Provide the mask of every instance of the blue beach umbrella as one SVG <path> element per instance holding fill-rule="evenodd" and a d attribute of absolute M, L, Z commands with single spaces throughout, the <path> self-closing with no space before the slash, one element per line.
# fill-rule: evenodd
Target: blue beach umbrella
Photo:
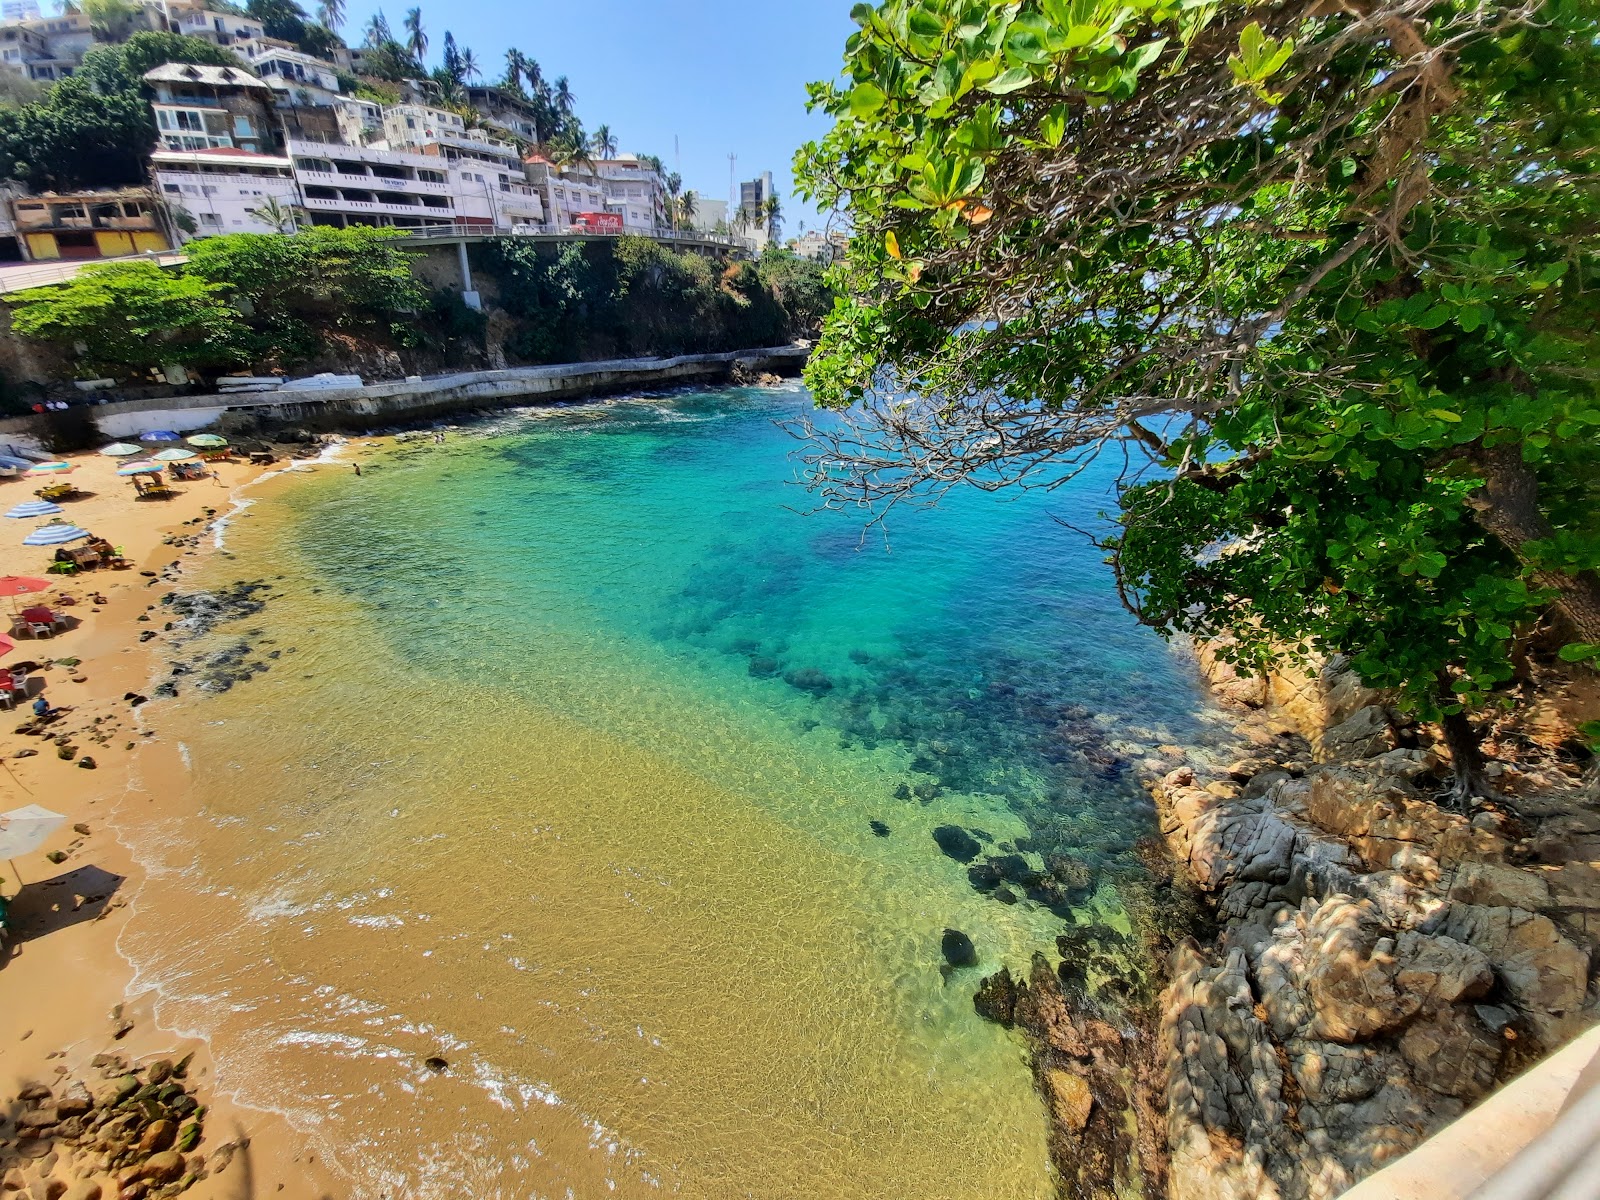
<path fill-rule="evenodd" d="M 181 440 L 176 432 L 164 430 L 146 431 L 140 435 L 140 440 L 147 442 L 175 442 Z"/>
<path fill-rule="evenodd" d="M 47 516 L 60 514 L 63 510 L 60 506 L 46 500 L 33 500 L 18 504 L 4 514 L 9 518 L 25 518 Z"/>
<path fill-rule="evenodd" d="M 44 546 L 57 545 L 87 538 L 92 536 L 88 531 L 76 526 L 62 522 L 52 522 L 34 531 L 23 540 L 24 546 Z"/>

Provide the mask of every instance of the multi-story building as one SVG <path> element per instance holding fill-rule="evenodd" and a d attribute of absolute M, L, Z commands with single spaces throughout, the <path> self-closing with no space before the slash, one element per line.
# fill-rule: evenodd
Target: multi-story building
<path fill-rule="evenodd" d="M 90 259 L 130 255 L 171 248 L 151 194 L 143 188 L 71 193 L 51 193 L 17 198 L 13 203 L 16 231 L 26 247 L 28 257 L 35 260 Z"/>
<path fill-rule="evenodd" d="M 202 0 L 141 0 L 146 9 L 154 12 L 169 31 L 208 41 L 221 47 L 244 51 L 266 38 L 263 21 L 239 12 L 224 12 L 207 8 Z"/>
<path fill-rule="evenodd" d="M 765 214 L 765 205 L 775 194 L 772 172 L 768 171 L 762 173 L 758 178 L 740 183 L 740 204 L 734 220 L 744 235 L 752 238 L 758 248 L 765 246 L 769 239 Z"/>
<path fill-rule="evenodd" d="M 360 147 L 290 140 L 289 146 L 302 203 L 313 223 L 345 226 L 355 224 L 409 227 L 456 224 L 458 209 L 448 166 L 437 157 L 373 147 Z"/>
<path fill-rule="evenodd" d="M 278 122 L 272 110 L 273 92 L 265 83 L 242 68 L 169 64 L 149 70 L 143 77 L 157 95 L 152 105 L 162 149 L 189 151 L 232 147 L 267 154 L 282 148 Z"/>
<path fill-rule="evenodd" d="M 843 259 L 848 243 L 848 235 L 841 231 L 811 230 L 790 241 L 787 245 L 798 255 L 828 265 Z"/>
<path fill-rule="evenodd" d="M 244 232 L 263 233 L 290 231 L 273 219 L 272 207 L 275 203 L 279 215 L 295 219 L 302 207 L 291 158 L 261 154 L 230 147 L 192 151 L 157 150 L 151 154 L 152 173 L 156 188 L 170 208 L 187 213 L 195 225 L 194 236 Z"/>
<path fill-rule="evenodd" d="M 0 29 L 0 65 L 10 67 L 37 81 L 52 82 L 70 76 L 96 41 L 89 17 L 82 13 L 70 12 L 47 18 L 39 17 L 6 22 Z"/>
<path fill-rule="evenodd" d="M 537 110 L 528 100 L 514 92 L 491 86 L 474 86 L 467 88 L 468 102 L 480 115 L 485 124 L 492 126 L 526 142 L 538 142 Z"/>
<path fill-rule="evenodd" d="M 606 193 L 606 209 L 622 218 L 624 228 L 631 232 L 650 233 L 666 225 L 666 209 L 667 191 L 660 173 L 652 166 L 643 162 L 635 156 L 623 156 L 618 158 L 597 160 L 594 164 L 594 171 Z"/>
<path fill-rule="evenodd" d="M 359 146 L 372 144 L 383 139 L 383 105 L 354 96 L 342 95 L 333 106 L 341 141 L 345 144 Z"/>
<path fill-rule="evenodd" d="M 246 58 L 251 68 L 275 92 L 279 106 L 333 106 L 340 98 L 340 84 L 336 70 L 332 65 L 300 51 L 269 44 L 251 46 Z"/>
<path fill-rule="evenodd" d="M 7 23 L 41 19 L 43 14 L 37 0 L 5 0 L 0 5 L 0 19 Z"/>
<path fill-rule="evenodd" d="M 530 154 L 523 161 L 526 179 L 542 200 L 548 226 L 557 231 L 568 230 L 579 218 L 608 212 L 606 189 L 599 177 L 586 168 L 571 164 L 558 166 L 542 155 Z"/>
<path fill-rule="evenodd" d="M 714 232 L 729 233 L 727 200 L 698 196 L 695 211 L 690 223 L 694 230 L 709 233 Z"/>

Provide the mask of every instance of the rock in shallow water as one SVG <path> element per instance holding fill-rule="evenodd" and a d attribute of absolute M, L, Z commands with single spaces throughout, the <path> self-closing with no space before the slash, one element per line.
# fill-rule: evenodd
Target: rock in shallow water
<path fill-rule="evenodd" d="M 958 968 L 976 966 L 978 961 L 976 949 L 970 937 L 961 931 L 945 928 L 941 938 L 941 950 L 944 958 L 950 966 Z"/>
<path fill-rule="evenodd" d="M 945 854 L 959 862 L 969 863 L 979 854 L 981 847 L 978 841 L 958 825 L 942 825 L 933 830 L 933 838 Z"/>

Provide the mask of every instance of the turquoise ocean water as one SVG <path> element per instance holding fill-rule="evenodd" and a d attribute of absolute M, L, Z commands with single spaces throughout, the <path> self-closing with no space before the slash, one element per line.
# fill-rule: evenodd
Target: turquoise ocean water
<path fill-rule="evenodd" d="M 1085 526 L 1109 503 L 1109 468 L 1045 496 L 958 495 L 864 536 L 859 514 L 807 513 L 782 424 L 809 402 L 792 388 L 648 397 L 511 414 L 476 430 L 382 451 L 358 478 L 341 465 L 268 492 L 234 524 L 198 584 L 265 581 L 266 609 L 195 642 L 158 725 L 189 761 L 195 822 L 137 824 L 136 848 L 154 871 L 124 944 L 170 1023 L 212 1037 L 223 1082 L 248 1102 L 283 1110 L 329 1150 L 362 1196 L 1047 1196 L 1044 1120 L 1020 1043 L 971 1010 L 981 974 L 1053 949 L 1063 929 L 1129 932 L 1122 896 L 1154 817 L 1136 773 L 1162 746 L 1207 740 L 1211 729 L 1188 667 L 1120 609 L 1098 552 L 1056 518 Z M 1020 855 L 1020 881 L 980 890 L 931 835 L 946 824 L 965 828 L 989 856 Z M 972 936 L 979 967 L 940 969 L 945 928 Z M 206 655 L 261 667 L 225 690 L 207 683 Z M 1078 964 L 1094 987 L 1111 985 L 1109 958 Z M 1063 860 L 1076 865 L 1071 888 L 1048 882 Z"/>

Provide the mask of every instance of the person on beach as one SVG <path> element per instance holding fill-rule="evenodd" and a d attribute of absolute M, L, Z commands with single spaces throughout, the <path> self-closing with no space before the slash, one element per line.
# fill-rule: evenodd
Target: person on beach
<path fill-rule="evenodd" d="M 42 694 L 34 702 L 32 707 L 36 718 L 43 720 L 47 720 L 55 716 L 59 710 L 54 709 Z"/>

